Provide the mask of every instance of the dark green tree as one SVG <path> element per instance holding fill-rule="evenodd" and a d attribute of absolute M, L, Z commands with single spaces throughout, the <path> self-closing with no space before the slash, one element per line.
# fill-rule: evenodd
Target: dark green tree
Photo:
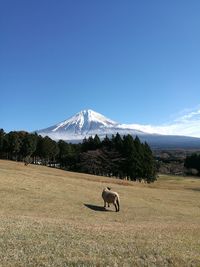
<path fill-rule="evenodd" d="M 0 129 L 0 157 L 3 157 L 4 151 L 3 143 L 4 144 L 5 133 L 3 129 Z"/>
<path fill-rule="evenodd" d="M 58 162 L 60 163 L 60 167 L 62 168 L 66 168 L 68 165 L 68 160 L 71 154 L 71 145 L 66 142 L 62 140 L 59 140 L 58 142 L 59 154 L 57 156 Z"/>
<path fill-rule="evenodd" d="M 27 156 L 31 157 L 35 152 L 37 147 L 37 136 L 34 134 L 29 134 L 27 133 L 22 140 L 21 151 L 20 151 L 23 157 L 29 157 Z"/>
<path fill-rule="evenodd" d="M 101 141 L 97 134 L 96 134 L 93 140 L 94 145 L 94 149 L 99 149 L 101 146 Z"/>
<path fill-rule="evenodd" d="M 143 167 L 143 174 L 142 176 L 147 183 L 150 183 L 155 181 L 156 179 L 156 174 L 157 170 L 156 166 L 156 162 L 153 156 L 153 154 L 148 144 L 145 142 L 144 146 L 144 150 Z"/>
<path fill-rule="evenodd" d="M 55 159 L 59 152 L 59 148 L 57 143 L 50 138 L 46 136 L 44 138 L 40 137 L 39 137 L 38 141 L 37 152 L 38 155 L 42 160 L 45 164 L 45 165 L 52 164 L 50 163 L 55 164 Z"/>
<path fill-rule="evenodd" d="M 194 153 L 191 155 L 186 157 L 184 165 L 187 169 L 196 169 L 198 171 L 198 175 L 200 175 L 200 154 Z"/>
<path fill-rule="evenodd" d="M 112 142 L 115 149 L 117 151 L 120 153 L 122 153 L 123 147 L 123 141 L 119 133 L 117 133 L 115 137 L 114 135 L 112 138 Z"/>
<path fill-rule="evenodd" d="M 7 158 L 13 160 L 18 160 L 20 157 L 20 151 L 22 143 L 22 140 L 20 136 L 20 133 L 15 131 L 12 131 L 5 135 L 4 142 L 4 149 L 6 153 L 7 151 Z"/>
<path fill-rule="evenodd" d="M 112 141 L 109 139 L 107 135 L 106 136 L 103 140 L 101 144 L 103 148 L 110 150 L 112 149 L 113 145 Z"/>
<path fill-rule="evenodd" d="M 124 160 L 123 167 L 123 171 L 127 179 L 136 181 L 135 180 L 137 179 L 137 175 L 136 171 L 137 167 L 137 153 L 134 142 L 133 137 L 130 135 L 128 135 L 123 137 L 123 154 Z"/>

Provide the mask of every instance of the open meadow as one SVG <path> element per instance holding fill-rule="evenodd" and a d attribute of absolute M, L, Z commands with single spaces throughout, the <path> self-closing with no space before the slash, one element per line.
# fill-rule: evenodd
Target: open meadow
<path fill-rule="evenodd" d="M 157 182 L 150 184 L 142 184 L 104 177 L 68 172 L 48 167 L 32 165 L 26 166 L 22 163 L 0 160 L 0 266 L 114 266 L 200 266 L 200 179 L 170 176 L 160 176 Z M 104 211 L 101 195 L 102 190 L 105 186 L 109 186 L 120 194 L 121 206 L 120 212 L 114 212 L 114 205 Z"/>

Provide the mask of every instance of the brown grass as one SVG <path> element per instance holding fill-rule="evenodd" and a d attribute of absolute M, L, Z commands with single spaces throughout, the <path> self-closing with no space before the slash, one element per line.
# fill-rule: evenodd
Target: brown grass
<path fill-rule="evenodd" d="M 160 176 L 157 182 L 149 185 L 129 182 L 108 178 L 68 172 L 45 167 L 31 165 L 25 166 L 21 163 L 5 161 L 0 161 L 0 266 L 200 266 L 200 179 L 166 176 Z M 121 211 L 117 214 L 112 206 L 106 213 L 102 208 L 103 202 L 101 192 L 104 186 L 110 186 L 121 195 Z"/>

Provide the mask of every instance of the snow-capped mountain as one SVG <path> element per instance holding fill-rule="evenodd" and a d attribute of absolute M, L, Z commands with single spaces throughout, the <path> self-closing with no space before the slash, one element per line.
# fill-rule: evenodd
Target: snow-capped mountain
<path fill-rule="evenodd" d="M 77 140 L 78 141 L 82 140 L 86 137 L 93 136 L 97 133 L 100 138 L 114 134 L 119 133 L 122 135 L 126 134 L 139 135 L 143 134 L 143 132 L 125 127 L 118 123 L 112 120 L 107 118 L 99 113 L 89 109 L 90 110 L 85 110 L 81 111 L 68 119 L 59 123 L 55 125 L 42 130 L 36 131 L 43 136 L 48 135 L 51 139 L 57 140 L 62 139 L 68 141 L 73 141 Z"/>
<path fill-rule="evenodd" d="M 127 124 L 121 124 L 112 120 L 107 118 L 99 113 L 89 109 L 81 111 L 68 119 L 61 122 L 48 128 L 36 131 L 39 134 L 43 136 L 48 136 L 53 139 L 57 140 L 61 139 L 70 142 L 81 142 L 85 137 L 94 136 L 96 133 L 100 138 L 104 138 L 106 135 L 109 136 L 114 135 L 118 133 L 123 136 L 124 135 L 130 134 L 133 136 L 139 136 L 140 139 L 149 143 L 152 147 L 173 148 L 196 148 L 200 149 L 200 138 L 181 136 L 174 135 L 170 135 L 154 134 L 146 132 L 140 130 L 140 127 L 134 127 L 134 124 L 129 125 Z"/>

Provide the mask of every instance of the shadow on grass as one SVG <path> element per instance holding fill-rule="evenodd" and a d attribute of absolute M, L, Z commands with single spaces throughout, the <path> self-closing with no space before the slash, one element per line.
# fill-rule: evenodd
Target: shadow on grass
<path fill-rule="evenodd" d="M 88 204 L 84 204 L 84 206 L 92 210 L 97 211 L 106 212 L 110 212 L 113 210 L 108 210 L 105 208 L 101 206 L 94 205 Z"/>
<path fill-rule="evenodd" d="M 200 192 L 200 188 L 189 188 L 193 191 L 195 191 Z"/>

